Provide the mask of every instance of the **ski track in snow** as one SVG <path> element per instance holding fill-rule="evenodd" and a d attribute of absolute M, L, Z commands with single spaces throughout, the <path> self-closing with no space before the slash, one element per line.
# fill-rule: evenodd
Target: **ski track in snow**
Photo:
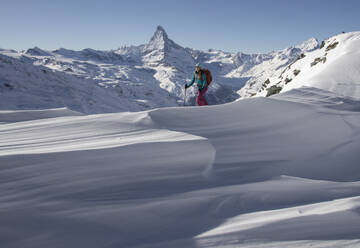
<path fill-rule="evenodd" d="M 0 243 L 2 247 L 139 247 L 249 247 L 360 247 L 360 177 L 359 156 L 360 138 L 360 111 L 354 109 L 350 98 L 343 98 L 341 108 L 331 93 L 312 88 L 300 88 L 272 98 L 255 98 L 217 106 L 156 109 L 144 112 L 85 115 L 64 109 L 35 111 L 0 111 L 0 126 Z"/>

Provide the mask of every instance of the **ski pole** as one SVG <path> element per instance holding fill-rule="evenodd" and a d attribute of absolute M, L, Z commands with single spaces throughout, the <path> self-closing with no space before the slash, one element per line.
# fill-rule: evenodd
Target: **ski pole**
<path fill-rule="evenodd" d="M 184 98 L 184 106 L 186 106 L 186 91 L 187 89 L 185 87 Z"/>

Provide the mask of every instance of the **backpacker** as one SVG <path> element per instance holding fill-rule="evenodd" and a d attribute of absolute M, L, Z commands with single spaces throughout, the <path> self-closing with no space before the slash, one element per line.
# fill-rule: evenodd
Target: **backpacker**
<path fill-rule="evenodd" d="M 212 76 L 210 70 L 204 68 L 203 70 L 202 68 L 202 72 L 205 73 L 206 77 L 207 85 L 208 88 L 209 86 L 212 81 Z"/>

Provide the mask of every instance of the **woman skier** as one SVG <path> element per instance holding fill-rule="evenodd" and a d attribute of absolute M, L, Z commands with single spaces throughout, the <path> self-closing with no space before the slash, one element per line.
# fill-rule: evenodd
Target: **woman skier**
<path fill-rule="evenodd" d="M 185 90 L 194 84 L 195 80 L 198 87 L 198 94 L 196 100 L 197 105 L 199 106 L 208 105 L 206 100 L 205 97 L 206 91 L 208 90 L 206 76 L 205 71 L 204 73 L 203 68 L 200 63 L 196 64 L 196 69 L 191 82 L 189 84 L 185 84 Z"/>

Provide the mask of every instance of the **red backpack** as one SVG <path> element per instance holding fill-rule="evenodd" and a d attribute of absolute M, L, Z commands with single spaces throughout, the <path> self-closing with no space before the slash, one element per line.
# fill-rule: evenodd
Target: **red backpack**
<path fill-rule="evenodd" d="M 212 76 L 210 70 L 204 68 L 203 70 L 202 68 L 202 72 L 205 73 L 206 77 L 207 85 L 208 88 L 209 86 L 212 81 Z"/>

